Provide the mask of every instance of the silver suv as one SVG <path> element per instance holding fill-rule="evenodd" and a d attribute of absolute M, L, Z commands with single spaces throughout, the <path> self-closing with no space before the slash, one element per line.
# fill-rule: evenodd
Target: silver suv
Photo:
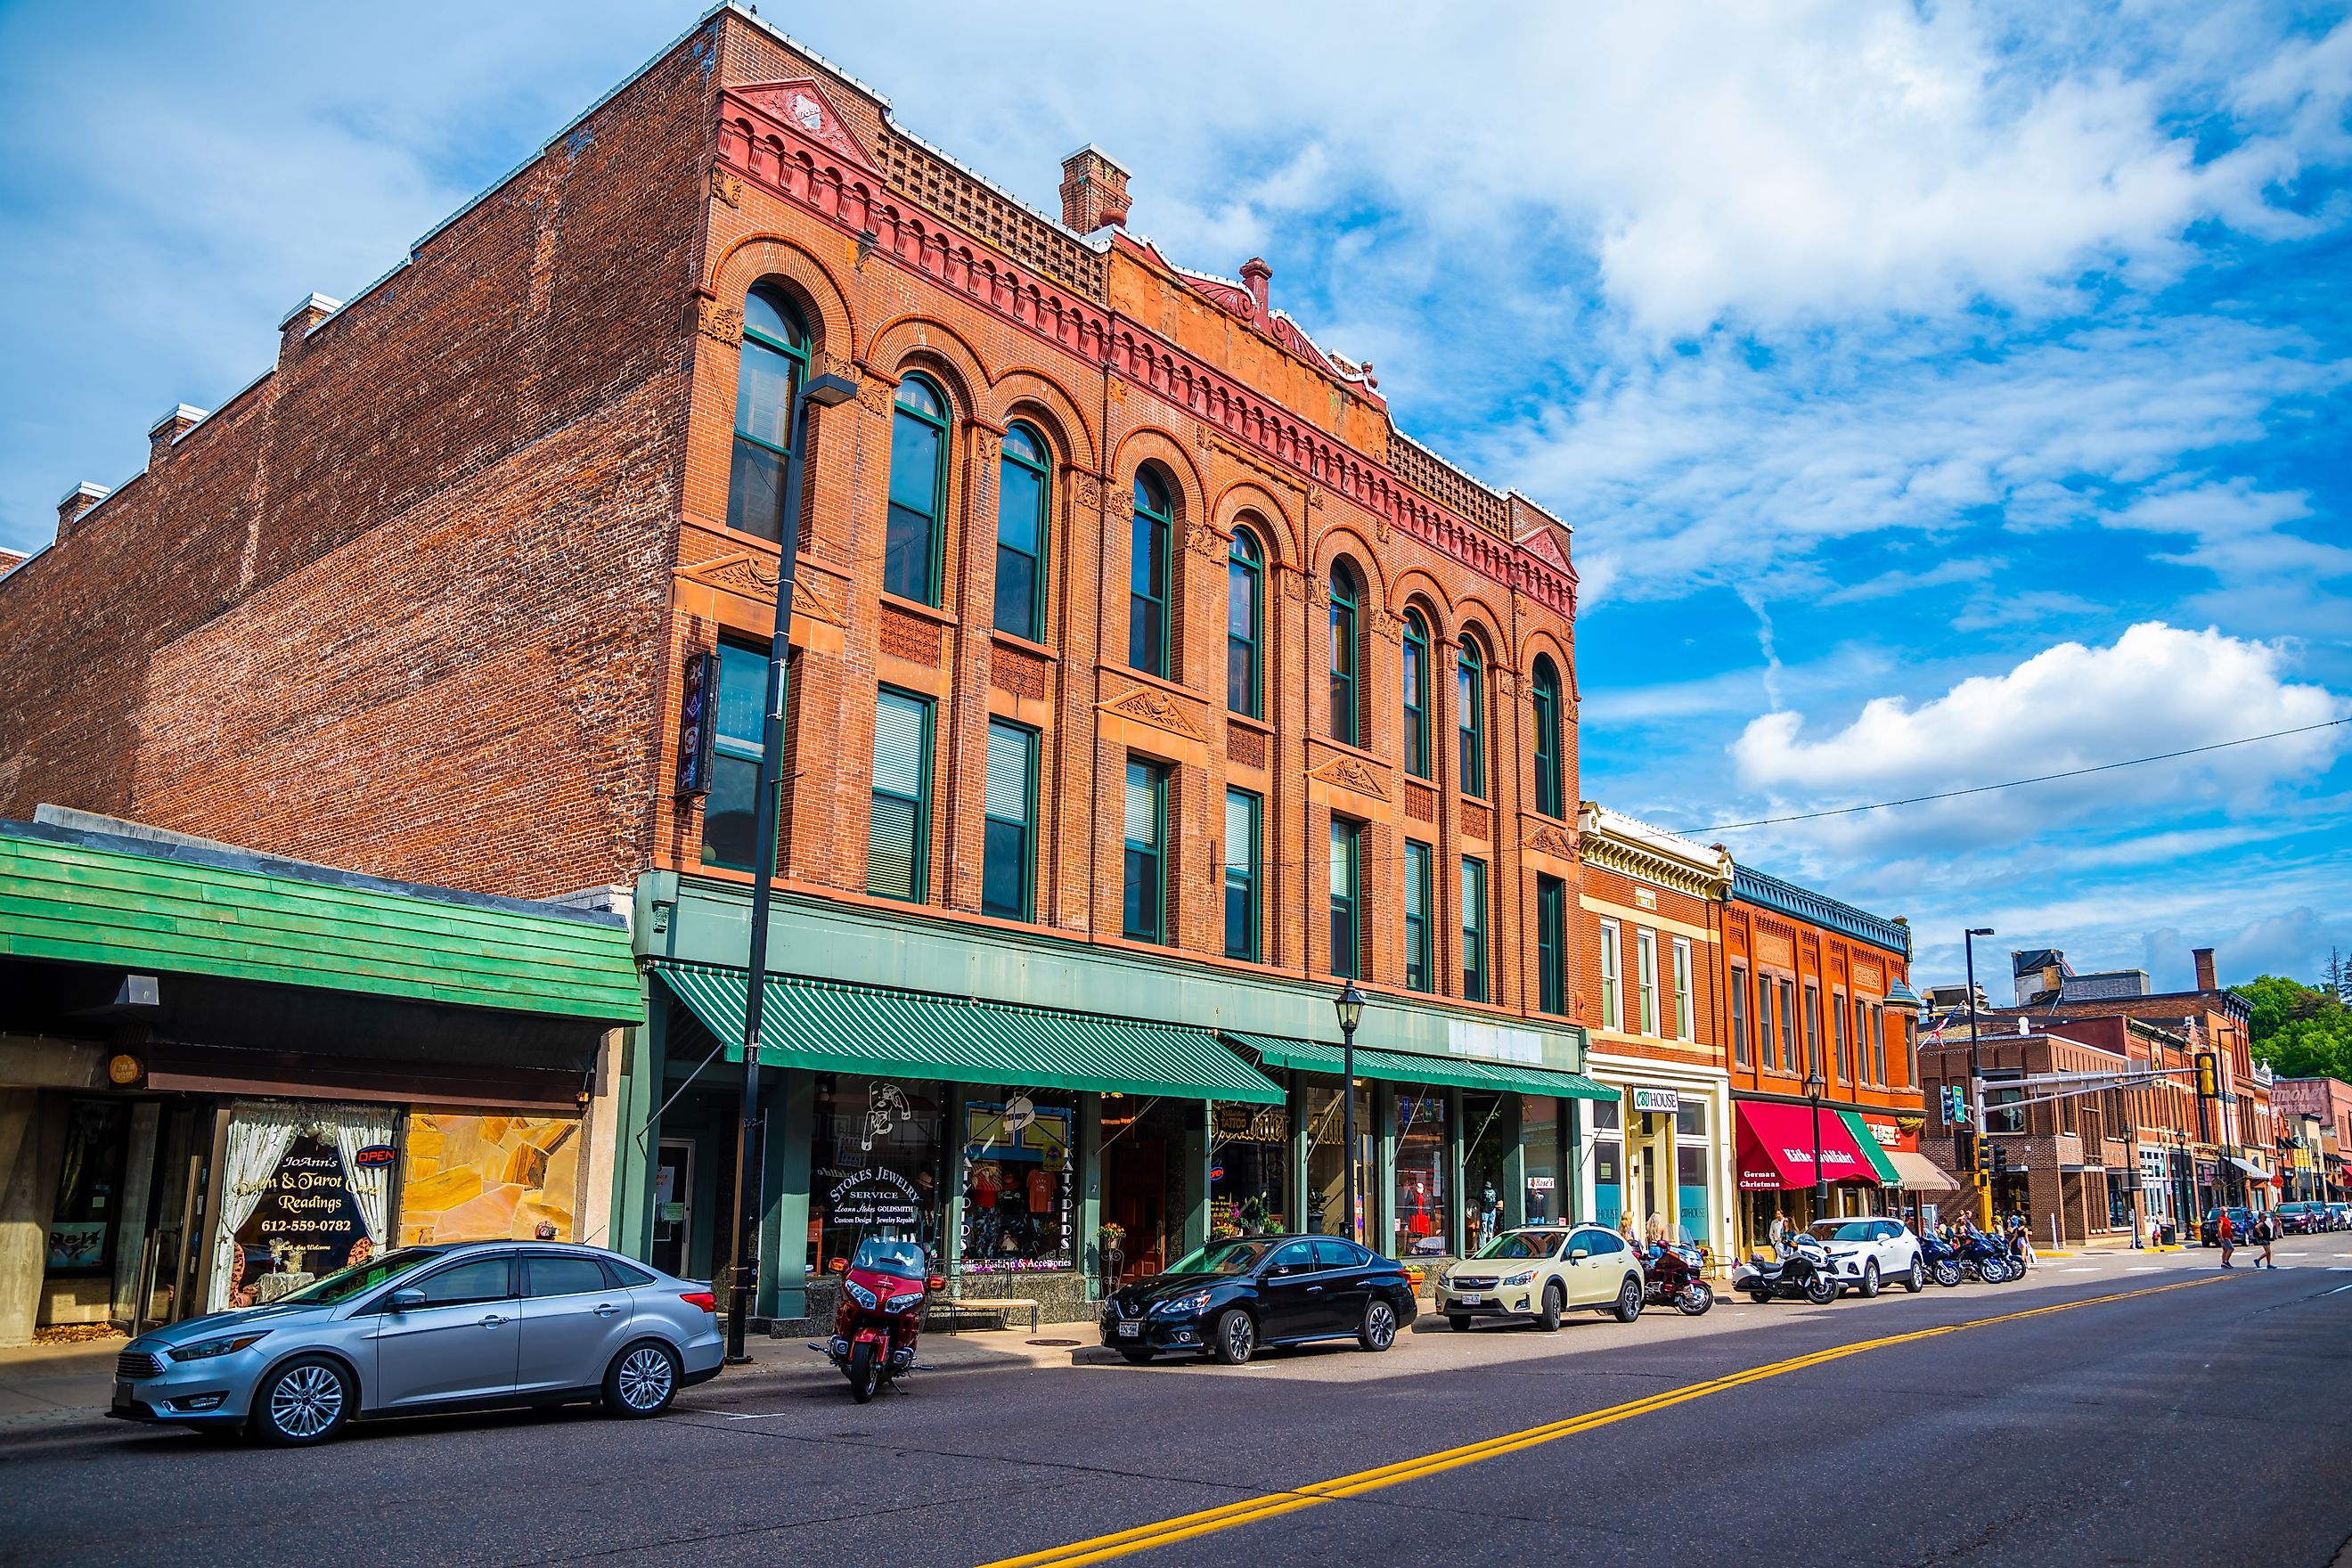
<path fill-rule="evenodd" d="M 325 1440 L 352 1418 L 600 1399 L 615 1416 L 653 1416 L 667 1409 L 677 1389 L 715 1377 L 723 1360 L 714 1298 L 708 1285 L 673 1278 L 606 1250 L 559 1244 L 499 1242 L 403 1247 L 318 1281 L 267 1305 L 190 1320 L 134 1339 L 118 1358 L 110 1416 L 186 1426 L 244 1427 L 266 1442 L 301 1446 Z"/>

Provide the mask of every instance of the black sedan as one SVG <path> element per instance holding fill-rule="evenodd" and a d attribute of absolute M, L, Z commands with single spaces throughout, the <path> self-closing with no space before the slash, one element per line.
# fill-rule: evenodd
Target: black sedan
<path fill-rule="evenodd" d="M 1260 1348 L 1352 1336 L 1365 1351 L 1385 1352 L 1415 1315 L 1414 1292 L 1402 1265 L 1339 1237 L 1269 1236 L 1219 1240 L 1182 1258 L 1163 1274 L 1118 1289 L 1105 1302 L 1101 1321 L 1102 1342 L 1139 1364 L 1160 1352 L 1207 1352 L 1226 1364 L 1244 1364 Z"/>

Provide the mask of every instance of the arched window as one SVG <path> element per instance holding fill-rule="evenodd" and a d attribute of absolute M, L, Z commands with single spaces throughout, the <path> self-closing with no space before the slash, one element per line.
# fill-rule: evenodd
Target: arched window
<path fill-rule="evenodd" d="M 1147 466 L 1139 469 L 1134 484 L 1134 514 L 1131 527 L 1129 659 L 1131 668 L 1164 679 L 1169 674 L 1167 607 L 1170 542 L 1172 525 L 1172 500 L 1170 487 L 1156 468 Z"/>
<path fill-rule="evenodd" d="M 947 401 L 937 386 L 925 378 L 910 375 L 898 384 L 893 422 L 883 586 L 887 593 L 928 605 L 939 605 L 947 447 Z"/>
<path fill-rule="evenodd" d="M 728 526 L 773 542 L 782 539 L 784 478 L 791 432 L 788 426 L 795 391 L 807 369 L 808 336 L 798 311 L 782 293 L 765 285 L 754 287 L 746 297 L 739 364 L 738 397 L 728 497 Z"/>
<path fill-rule="evenodd" d="M 1424 779 L 1433 776 L 1428 701 L 1428 668 L 1431 644 L 1426 622 L 1418 609 L 1407 608 L 1404 619 L 1402 666 L 1402 696 L 1404 724 L 1403 756 L 1407 773 Z"/>
<path fill-rule="evenodd" d="M 1535 803 L 1537 811 L 1556 817 L 1564 816 L 1564 800 L 1560 726 L 1561 693 L 1558 669 L 1549 656 L 1539 656 L 1535 661 L 1531 698 L 1535 735 Z"/>
<path fill-rule="evenodd" d="M 1262 637 L 1263 552 L 1254 533 L 1246 527 L 1235 527 L 1229 552 L 1227 696 L 1229 710 L 1253 718 L 1263 718 L 1260 654 Z"/>
<path fill-rule="evenodd" d="M 1481 649 L 1475 637 L 1464 636 L 1457 657 L 1457 699 L 1459 731 L 1459 784 L 1463 794 L 1481 798 L 1486 797 L 1486 665 Z"/>
<path fill-rule="evenodd" d="M 1345 560 L 1334 563 L 1329 578 L 1329 661 L 1330 732 L 1334 740 L 1351 746 L 1362 743 L 1358 695 L 1360 659 L 1359 605 L 1362 590 L 1353 568 Z"/>
<path fill-rule="evenodd" d="M 1047 447 L 1040 434 L 1025 425 L 1014 424 L 1008 428 L 1002 444 L 999 478 L 994 619 L 995 629 L 1034 641 L 1043 641 L 1045 620 L 1044 605 L 1049 500 Z"/>

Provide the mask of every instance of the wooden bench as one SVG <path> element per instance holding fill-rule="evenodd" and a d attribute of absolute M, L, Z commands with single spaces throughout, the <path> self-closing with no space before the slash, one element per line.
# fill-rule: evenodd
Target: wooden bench
<path fill-rule="evenodd" d="M 1039 1326 L 1040 1300 L 1027 1298 L 947 1296 L 935 1300 L 933 1308 L 945 1307 L 950 1316 L 945 1331 L 952 1334 L 958 1331 L 954 1321 L 965 1312 L 993 1312 L 1003 1316 L 1009 1329 L 1011 1313 L 1025 1309 L 1029 1314 L 1031 1332 L 1035 1332 Z"/>

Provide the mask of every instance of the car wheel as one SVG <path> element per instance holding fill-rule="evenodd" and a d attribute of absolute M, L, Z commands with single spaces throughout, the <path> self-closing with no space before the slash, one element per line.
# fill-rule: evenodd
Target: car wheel
<path fill-rule="evenodd" d="M 1882 1286 L 1878 1268 L 1874 1260 L 1866 1261 L 1859 1292 L 1864 1300 L 1874 1299 L 1879 1295 Z"/>
<path fill-rule="evenodd" d="M 1842 1290 L 1833 1279 L 1824 1274 L 1816 1273 L 1807 1283 L 1805 1290 L 1808 1300 L 1817 1306 L 1825 1306 L 1836 1301 Z"/>
<path fill-rule="evenodd" d="M 1367 1304 L 1359 1327 L 1357 1338 L 1360 1348 L 1370 1352 L 1384 1352 L 1394 1343 L 1398 1326 L 1396 1310 L 1389 1300 L 1376 1297 Z"/>
<path fill-rule="evenodd" d="M 1616 1321 L 1622 1323 L 1632 1323 L 1639 1318 L 1643 1303 L 1643 1295 L 1641 1284 L 1634 1275 L 1628 1274 L 1624 1279 L 1610 1311 Z"/>
<path fill-rule="evenodd" d="M 642 1418 L 658 1415 L 669 1407 L 678 1385 L 682 1367 L 676 1352 L 667 1344 L 646 1340 L 625 1347 L 609 1366 L 603 1384 L 604 1406 L 610 1415 L 625 1418 Z M 861 1347 L 871 1356 L 871 1346 Z M 857 1381 L 853 1372 L 853 1389 Z"/>
<path fill-rule="evenodd" d="M 322 1356 L 301 1356 L 270 1372 L 257 1390 L 249 1422 L 255 1436 L 273 1446 L 307 1446 L 321 1442 L 337 1433 L 351 1417 L 358 1393 L 352 1377 L 340 1363 Z"/>
<path fill-rule="evenodd" d="M 1546 1283 L 1541 1299 L 1541 1310 L 1538 1318 L 1538 1326 L 1545 1331 L 1556 1331 L 1560 1327 L 1564 1302 L 1564 1294 L 1559 1281 L 1553 1280 Z"/>
<path fill-rule="evenodd" d="M 1253 1356 L 1256 1347 L 1255 1323 L 1246 1310 L 1232 1308 L 1218 1319 L 1212 1337 L 1212 1351 L 1217 1361 L 1228 1365 L 1244 1365 Z"/>
<path fill-rule="evenodd" d="M 1465 1332 L 1470 1330 L 1472 1319 L 1466 1314 L 1450 1314 L 1445 1318 L 1449 1330 L 1454 1332 Z"/>
<path fill-rule="evenodd" d="M 1927 1273 L 1924 1262 L 1916 1253 L 1913 1261 L 1904 1279 L 1905 1289 L 1909 1292 L 1916 1294 L 1924 1290 L 1927 1281 Z"/>

